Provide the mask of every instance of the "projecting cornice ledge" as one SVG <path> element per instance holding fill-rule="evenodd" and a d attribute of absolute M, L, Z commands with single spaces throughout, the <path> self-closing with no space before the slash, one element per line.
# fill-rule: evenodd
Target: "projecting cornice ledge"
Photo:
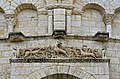
<path fill-rule="evenodd" d="M 19 42 L 26 41 L 30 41 L 34 39 L 40 40 L 44 38 L 45 39 L 56 39 L 54 38 L 53 37 L 51 34 L 45 34 L 37 36 L 26 36 L 20 32 L 15 32 L 17 33 L 10 33 L 8 37 L 4 38 L 0 38 L 0 42 L 4 42 L 2 41 L 9 42 Z M 64 39 L 72 39 L 85 40 L 93 41 L 104 42 L 113 42 L 120 43 L 120 39 L 112 38 L 107 38 L 107 40 L 106 41 L 102 41 L 98 40 L 99 38 L 98 39 L 99 35 L 97 33 L 97 37 L 98 36 L 96 40 L 96 35 L 94 36 L 83 36 L 71 34 L 72 35 L 66 35 Z M 100 39 L 102 38 L 101 36 Z M 62 39 L 61 37 L 60 39 Z"/>
<path fill-rule="evenodd" d="M 61 4 L 57 4 L 55 5 L 47 5 L 46 8 L 47 10 L 58 9 L 56 8 L 61 8 L 69 10 L 72 10 L 74 7 L 74 5 L 69 5 Z"/>
<path fill-rule="evenodd" d="M 12 63 L 38 63 L 36 62 L 40 63 L 45 62 L 43 63 L 47 62 L 50 63 L 48 62 L 53 63 L 75 63 L 80 62 L 78 63 L 90 62 L 97 63 L 108 62 L 109 64 L 110 60 L 111 59 L 34 59 L 30 58 L 26 59 L 16 58 L 15 59 L 11 59 L 9 60 L 11 64 Z"/>

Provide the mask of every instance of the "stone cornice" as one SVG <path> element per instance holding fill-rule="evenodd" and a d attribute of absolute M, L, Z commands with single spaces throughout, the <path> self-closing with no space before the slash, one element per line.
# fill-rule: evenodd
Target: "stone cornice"
<path fill-rule="evenodd" d="M 68 10 L 72 10 L 74 7 L 74 5 L 69 5 L 61 4 L 58 4 L 54 5 L 47 5 L 46 8 L 48 10 L 59 8 L 67 9 Z"/>
<path fill-rule="evenodd" d="M 19 58 L 15 59 L 9 59 L 10 63 L 37 63 L 35 62 L 44 63 L 42 62 L 46 63 L 44 62 L 57 63 L 77 63 L 77 62 L 79 63 L 90 62 L 88 63 L 92 62 L 99 63 L 104 62 L 108 62 L 109 64 L 110 60 L 111 59 L 29 59 L 31 58 L 27 59 L 22 59 Z"/>

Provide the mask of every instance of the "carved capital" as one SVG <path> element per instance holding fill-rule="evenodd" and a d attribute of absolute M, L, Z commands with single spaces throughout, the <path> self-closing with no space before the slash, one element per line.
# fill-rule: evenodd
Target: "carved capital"
<path fill-rule="evenodd" d="M 106 25 L 112 25 L 112 24 L 114 20 L 114 16 L 115 18 L 114 14 L 106 14 L 103 16 L 103 20 Z"/>
<path fill-rule="evenodd" d="M 6 14 L 5 17 L 6 21 L 9 26 L 14 26 L 16 23 L 15 15 L 13 14 Z"/>

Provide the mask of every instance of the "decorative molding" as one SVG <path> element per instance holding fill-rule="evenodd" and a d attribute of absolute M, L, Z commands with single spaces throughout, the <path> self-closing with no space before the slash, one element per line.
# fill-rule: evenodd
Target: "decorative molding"
<path fill-rule="evenodd" d="M 17 58 L 15 59 L 11 59 L 9 60 L 11 64 L 12 63 L 36 63 L 37 62 L 41 63 L 45 62 L 43 63 L 47 62 L 51 62 L 52 64 L 52 62 L 63 63 L 74 63 L 79 62 L 80 63 L 87 62 L 91 63 L 90 62 L 100 63 L 98 62 L 108 62 L 109 64 L 110 60 L 111 59 L 40 59 L 26 58 L 28 59 L 21 58 Z"/>
<path fill-rule="evenodd" d="M 8 25 L 10 26 L 14 26 L 16 23 L 15 15 L 13 14 L 8 14 L 4 15 Z"/>
<path fill-rule="evenodd" d="M 46 8 L 47 10 L 58 9 L 56 8 L 61 8 L 69 10 L 71 10 L 75 7 L 73 5 L 69 5 L 61 4 L 57 4 L 55 5 L 47 5 Z"/>
<path fill-rule="evenodd" d="M 104 53 L 105 56 L 105 53 L 107 52 L 103 52 L 103 50 L 104 49 L 98 50 L 100 49 L 96 49 L 90 48 L 85 45 L 83 45 L 83 46 L 79 48 L 71 47 L 64 47 L 63 48 L 62 43 L 58 42 L 60 43 L 58 43 L 54 46 L 45 47 L 41 48 L 37 47 L 39 48 L 27 49 L 19 49 L 19 53 L 17 57 L 18 58 L 53 58 L 51 59 L 58 58 L 96 58 L 94 59 L 98 58 L 102 58 L 103 56 L 102 56 L 103 54 L 102 53 Z"/>
<path fill-rule="evenodd" d="M 107 25 L 112 25 L 114 20 L 115 16 L 114 14 L 104 14 L 103 19 L 104 23 Z"/>

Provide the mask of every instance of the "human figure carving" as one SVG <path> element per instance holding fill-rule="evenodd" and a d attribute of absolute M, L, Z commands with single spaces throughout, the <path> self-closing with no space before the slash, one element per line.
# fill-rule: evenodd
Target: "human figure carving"
<path fill-rule="evenodd" d="M 13 47 L 13 55 L 15 59 L 17 56 L 17 48 L 15 47 Z"/>
<path fill-rule="evenodd" d="M 60 54 L 64 54 L 67 58 L 68 56 L 68 55 L 66 51 L 62 49 L 62 45 L 61 44 L 63 43 L 59 42 L 55 47 L 55 49 L 54 49 L 57 54 L 59 55 Z"/>
<path fill-rule="evenodd" d="M 107 49 L 106 46 L 103 46 L 102 51 L 102 55 L 104 59 L 106 57 L 106 53 Z"/>

